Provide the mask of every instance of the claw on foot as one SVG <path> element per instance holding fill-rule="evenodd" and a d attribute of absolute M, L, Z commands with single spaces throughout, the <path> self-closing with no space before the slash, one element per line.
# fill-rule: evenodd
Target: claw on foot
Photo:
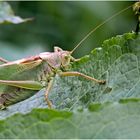
<path fill-rule="evenodd" d="M 99 84 L 105 84 L 106 82 L 106 80 L 101 80 L 100 79 Z"/>

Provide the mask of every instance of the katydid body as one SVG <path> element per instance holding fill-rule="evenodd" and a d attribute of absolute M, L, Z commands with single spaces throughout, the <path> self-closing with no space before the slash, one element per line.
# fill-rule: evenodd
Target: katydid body
<path fill-rule="evenodd" d="M 61 48 L 55 47 L 53 52 L 48 52 L 40 53 L 39 55 L 11 62 L 10 62 L 0 65 L 0 90 L 1 88 L 0 95 L 0 104 L 1 108 L 3 108 L 11 104 L 24 100 L 29 97 L 35 94 L 35 93 L 43 88 L 47 88 L 46 89 L 45 97 L 49 107 L 51 108 L 51 103 L 48 98 L 48 95 L 53 85 L 53 79 L 55 76 L 57 74 L 61 76 L 80 76 L 87 79 L 102 84 L 106 82 L 103 80 L 99 80 L 78 72 L 68 71 L 67 70 L 71 62 L 76 60 L 71 56 L 71 51 L 63 51 Z"/>

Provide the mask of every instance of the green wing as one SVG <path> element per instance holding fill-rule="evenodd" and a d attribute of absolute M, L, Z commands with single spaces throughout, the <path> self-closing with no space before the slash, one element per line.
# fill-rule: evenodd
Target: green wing
<path fill-rule="evenodd" d="M 42 63 L 42 60 L 35 60 L 37 61 L 32 61 L 24 63 L 21 63 L 17 64 L 15 60 L 15 62 L 12 62 L 0 65 L 0 80 L 9 80 L 10 78 L 11 77 L 15 75 L 17 75 L 22 72 L 27 71 L 35 67 L 36 67 Z"/>
<path fill-rule="evenodd" d="M 18 64 L 14 63 L 5 63 L 7 64 L 0 65 L 0 105 L 2 105 L 6 106 L 10 104 L 13 104 L 20 101 L 24 100 L 29 97 L 33 95 L 38 91 L 43 88 L 42 84 L 38 81 L 38 77 L 37 76 L 39 71 L 41 71 L 43 66 L 43 62 L 39 60 L 40 61 L 32 61 Z"/>
<path fill-rule="evenodd" d="M 20 81 L 22 80 L 17 81 L 13 80 L 15 81 L 5 80 L 0 80 L 0 84 L 11 86 L 17 87 L 20 88 L 28 89 L 33 90 L 39 90 L 43 88 L 43 86 L 40 82 L 34 81 L 24 80 L 26 81 Z"/>

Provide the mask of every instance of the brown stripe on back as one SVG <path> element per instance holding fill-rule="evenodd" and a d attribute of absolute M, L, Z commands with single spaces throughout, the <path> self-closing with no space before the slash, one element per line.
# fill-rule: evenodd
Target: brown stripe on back
<path fill-rule="evenodd" d="M 26 63 L 39 60 L 43 60 L 37 55 L 35 56 L 33 56 L 25 58 L 21 63 Z"/>

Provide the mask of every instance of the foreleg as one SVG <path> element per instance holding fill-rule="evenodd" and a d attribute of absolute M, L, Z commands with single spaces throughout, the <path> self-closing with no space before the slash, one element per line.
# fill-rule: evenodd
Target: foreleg
<path fill-rule="evenodd" d="M 48 97 L 51 89 L 53 85 L 53 80 L 54 79 L 50 80 L 46 89 L 45 94 L 46 101 L 48 105 L 49 108 L 52 108 L 52 104 Z"/>
<path fill-rule="evenodd" d="M 104 80 L 99 80 L 84 74 L 79 72 L 62 72 L 58 75 L 63 76 L 79 76 L 85 78 L 85 79 L 93 81 L 101 84 L 105 84 L 106 81 Z"/>

